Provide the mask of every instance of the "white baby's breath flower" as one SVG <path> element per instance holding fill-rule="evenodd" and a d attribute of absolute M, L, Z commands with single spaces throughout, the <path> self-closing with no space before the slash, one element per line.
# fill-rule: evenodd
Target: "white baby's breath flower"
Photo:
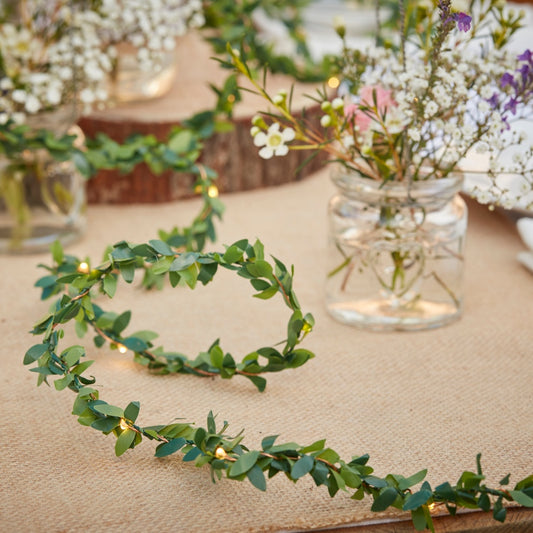
<path fill-rule="evenodd" d="M 323 115 L 320 120 L 320 123 L 322 127 L 326 128 L 331 126 L 332 122 L 332 120 L 330 116 L 328 115 Z"/>
<path fill-rule="evenodd" d="M 409 138 L 415 142 L 416 142 L 420 141 L 421 137 L 421 135 L 420 130 L 414 128 L 410 128 L 408 131 L 408 134 Z"/>
<path fill-rule="evenodd" d="M 286 128 L 281 132 L 279 123 L 273 123 L 268 129 L 266 133 L 261 131 L 254 136 L 254 145 L 258 147 L 262 147 L 258 154 L 265 159 L 269 159 L 273 156 L 283 156 L 288 153 L 289 149 L 286 143 L 292 141 L 295 137 L 295 131 L 291 128 Z"/>

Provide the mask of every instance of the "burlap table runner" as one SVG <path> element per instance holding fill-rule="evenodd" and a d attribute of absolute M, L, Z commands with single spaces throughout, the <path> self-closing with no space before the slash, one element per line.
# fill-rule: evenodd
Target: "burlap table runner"
<path fill-rule="evenodd" d="M 218 421 L 228 420 L 233 434 L 245 428 L 247 446 L 257 447 L 266 435 L 279 434 L 281 440 L 309 444 L 322 437 L 345 458 L 368 452 L 377 474 L 400 473 L 406 476 L 427 467 L 431 484 L 455 480 L 464 469 L 475 469 L 475 455 L 481 451 L 489 480 L 495 483 L 510 471 L 515 481 L 533 472 L 532 348 L 531 309 L 533 277 L 514 260 L 522 245 L 513 226 L 506 218 L 472 204 L 467 246 L 466 303 L 463 319 L 447 327 L 428 332 L 379 334 L 359 331 L 332 321 L 324 310 L 322 289 L 325 266 L 326 204 L 332 189 L 325 171 L 305 181 L 277 188 L 225 196 L 227 211 L 219 228 L 219 246 L 244 237 L 262 239 L 268 252 L 295 266 L 296 291 L 304 311 L 313 313 L 318 325 L 303 345 L 316 353 L 316 358 L 302 368 L 270 376 L 266 392 L 259 394 L 247 380 L 222 381 L 184 376 L 152 377 L 121 354 L 86 346 L 104 400 L 124 406 L 131 400 L 141 401 L 140 425 L 171 422 L 176 416 L 203 424 L 210 409 L 218 414 Z M 74 394 L 35 385 L 36 376 L 22 366 L 23 352 L 36 341 L 26 333 L 47 308 L 32 285 L 41 273 L 36 264 L 50 259 L 46 256 L 0 257 L 1 404 L 0 431 L 0 530 L 9 532 L 196 531 L 238 532 L 287 530 L 356 522 L 376 518 L 366 502 L 355 502 L 343 493 L 331 500 L 324 487 L 316 488 L 309 478 L 294 484 L 280 476 L 270 481 L 265 494 L 248 484 L 226 480 L 213 485 L 207 468 L 199 469 L 174 457 L 153 459 L 154 445 L 147 441 L 118 459 L 114 455 L 114 438 L 79 425 L 70 413 Z M 118 311 L 133 309 L 132 329 L 157 329 L 165 346 L 194 355 L 220 336 L 222 347 L 239 357 L 254 348 L 283 339 L 288 313 L 280 302 L 252 299 L 249 285 L 235 276 L 220 274 L 211 286 L 193 291 L 174 289 L 149 294 L 121 284 L 114 300 L 101 304 Z M 140 242 L 156 237 L 156 230 L 190 222 L 200 204 L 196 200 L 156 206 L 90 207 L 88 235 L 68 250 L 98 262 L 106 244 L 124 239 Z"/>

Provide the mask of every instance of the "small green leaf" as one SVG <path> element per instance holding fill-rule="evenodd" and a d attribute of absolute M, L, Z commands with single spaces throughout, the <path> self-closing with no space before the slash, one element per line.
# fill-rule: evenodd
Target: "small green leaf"
<path fill-rule="evenodd" d="M 232 465 L 228 475 L 231 477 L 236 477 L 249 471 L 256 463 L 259 456 L 259 451 L 255 450 L 244 454 L 240 456 L 236 462 Z"/>
<path fill-rule="evenodd" d="M 271 298 L 276 295 L 278 291 L 278 287 L 277 285 L 273 285 L 261 292 L 254 294 L 253 296 L 260 299 L 266 300 Z"/>
<path fill-rule="evenodd" d="M 198 448 L 202 448 L 204 442 L 207 435 L 207 433 L 205 429 L 200 427 L 196 431 L 194 437 L 194 442 Z"/>
<path fill-rule="evenodd" d="M 117 286 L 117 277 L 113 274 L 108 274 L 103 278 L 102 287 L 104 292 L 111 298 L 113 298 L 116 292 Z"/>
<path fill-rule="evenodd" d="M 391 487 L 386 487 L 381 490 L 379 494 L 372 504 L 371 511 L 376 512 L 380 512 L 386 510 L 389 506 L 393 504 L 398 496 L 398 492 L 395 488 Z"/>
<path fill-rule="evenodd" d="M 116 406 L 111 405 L 104 402 L 91 406 L 93 410 L 99 413 L 107 416 L 118 417 L 124 417 L 124 413 L 122 409 Z"/>
<path fill-rule="evenodd" d="M 414 526 L 417 531 L 425 531 L 427 523 L 425 515 L 423 508 L 418 508 L 410 512 L 412 520 Z"/>
<path fill-rule="evenodd" d="M 510 473 L 505 476 L 505 477 L 500 480 L 500 485 L 504 486 L 509 484 L 510 478 Z"/>
<path fill-rule="evenodd" d="M 115 452 L 116 456 L 120 456 L 128 449 L 129 449 L 135 438 L 136 432 L 131 429 L 126 429 L 121 433 L 117 439 L 115 446 Z"/>
<path fill-rule="evenodd" d="M 136 401 L 132 402 L 130 402 L 124 411 L 124 417 L 128 420 L 132 422 L 132 423 L 136 421 L 140 408 L 140 403 Z"/>
<path fill-rule="evenodd" d="M 50 251 L 52 255 L 54 262 L 59 265 L 63 262 L 64 256 L 63 249 L 61 244 L 59 240 L 55 240 L 50 247 Z"/>
<path fill-rule="evenodd" d="M 172 454 L 176 452 L 182 448 L 186 444 L 186 440 L 181 437 L 170 440 L 168 442 L 161 444 L 157 446 L 155 456 L 158 457 L 164 457 Z"/>
<path fill-rule="evenodd" d="M 26 353 L 23 362 L 24 365 L 30 364 L 38 359 L 45 353 L 48 351 L 49 345 L 47 344 L 36 344 L 29 349 Z"/>
<path fill-rule="evenodd" d="M 272 436 L 268 436 L 264 438 L 263 439 L 261 444 L 262 450 L 267 451 L 272 447 L 274 443 L 278 436 L 279 435 L 274 435 Z"/>
<path fill-rule="evenodd" d="M 251 275 L 256 278 L 270 278 L 272 275 L 272 266 L 267 262 L 263 260 L 259 260 L 253 263 L 246 263 L 246 269 L 249 273 Z"/>
<path fill-rule="evenodd" d="M 59 391 L 63 390 L 73 381 L 74 377 L 74 375 L 69 373 L 62 378 L 61 379 L 57 379 L 54 383 L 55 388 Z"/>
<path fill-rule="evenodd" d="M 427 469 L 424 469 L 407 478 L 404 478 L 399 481 L 399 489 L 402 491 L 415 485 L 422 481 L 425 477 L 427 473 Z"/>
<path fill-rule="evenodd" d="M 315 463 L 314 458 L 308 455 L 304 455 L 294 463 L 291 470 L 291 477 L 294 479 L 298 479 L 302 477 L 308 473 L 313 469 Z"/>
<path fill-rule="evenodd" d="M 408 511 L 416 509 L 423 506 L 432 496 L 432 492 L 427 490 L 421 490 L 409 496 L 408 496 L 402 508 L 404 511 Z"/>
<path fill-rule="evenodd" d="M 324 447 L 326 440 L 327 439 L 324 439 L 316 441 L 314 443 L 301 449 L 299 453 L 306 454 L 322 450 Z"/>
<path fill-rule="evenodd" d="M 247 472 L 247 476 L 251 483 L 258 489 L 265 492 L 267 488 L 266 481 L 264 474 L 261 468 L 256 464 Z"/>
<path fill-rule="evenodd" d="M 527 507 L 533 507 L 533 498 L 532 498 L 523 492 L 515 490 L 514 490 L 509 491 L 509 492 L 515 501 L 521 505 Z"/>
<path fill-rule="evenodd" d="M 150 240 L 149 243 L 155 251 L 161 255 L 166 256 L 174 256 L 175 252 L 172 250 L 168 244 L 160 240 Z"/>
<path fill-rule="evenodd" d="M 238 261 L 241 261 L 243 257 L 243 250 L 237 248 L 234 244 L 227 249 L 222 258 L 226 263 L 234 263 Z"/>
<path fill-rule="evenodd" d="M 64 362 L 69 368 L 78 363 L 80 359 L 84 356 L 85 352 L 84 348 L 78 344 L 74 346 L 70 347 L 61 354 L 61 358 L 62 358 Z"/>
<path fill-rule="evenodd" d="M 126 311 L 118 316 L 115 320 L 112 327 L 114 333 L 118 335 L 127 327 L 130 321 L 131 317 L 131 311 Z"/>

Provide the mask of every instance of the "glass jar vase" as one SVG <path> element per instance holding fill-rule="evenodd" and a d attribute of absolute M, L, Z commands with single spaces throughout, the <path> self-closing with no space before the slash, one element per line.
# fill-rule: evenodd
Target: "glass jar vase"
<path fill-rule="evenodd" d="M 0 252 L 27 253 L 46 251 L 55 240 L 67 244 L 81 235 L 85 228 L 85 210 L 86 206 L 85 181 L 71 161 L 56 161 L 45 151 L 33 152 L 28 150 L 15 159 L 8 159 L 4 156 L 0 156 Z"/>
<path fill-rule="evenodd" d="M 51 243 L 58 239 L 62 244 L 67 244 L 81 236 L 86 226 L 86 182 L 71 160 L 63 161 L 55 160 L 48 151 L 42 149 L 34 150 L 27 149 L 14 156 L 9 157 L 0 153 L 0 253 L 30 253 L 47 251 Z M 28 117 L 26 124 L 30 129 L 29 136 L 41 129 L 46 129 L 59 137 L 67 132 L 78 137 L 76 142 L 82 143 L 83 134 L 80 128 L 72 125 L 76 119 L 76 110 L 74 105 L 65 105 L 55 110 Z"/>
<path fill-rule="evenodd" d="M 110 94 L 115 103 L 125 103 L 149 100 L 163 96 L 170 91 L 177 73 L 177 54 L 176 49 L 169 51 L 162 51 L 156 61 L 153 61 L 149 69 L 142 69 L 138 57 L 138 49 L 127 43 L 121 43 L 116 46 L 117 54 L 114 67 L 111 73 L 110 88 Z"/>
<path fill-rule="evenodd" d="M 464 259 L 463 254 L 467 225 L 467 208 L 459 193 L 464 179 L 459 173 L 446 178 L 408 183 L 398 182 L 376 182 L 351 171 L 339 170 L 332 175 L 339 192 L 329 202 L 329 244 L 326 289 L 326 304 L 328 312 L 338 321 L 362 328 L 376 330 L 418 330 L 442 326 L 461 317 L 463 303 L 463 279 Z"/>

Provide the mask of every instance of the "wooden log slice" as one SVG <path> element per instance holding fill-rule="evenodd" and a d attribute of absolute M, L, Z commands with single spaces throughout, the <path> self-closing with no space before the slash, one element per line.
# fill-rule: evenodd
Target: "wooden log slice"
<path fill-rule="evenodd" d="M 228 74 L 213 58 L 211 48 L 197 34 L 190 34 L 178 41 L 177 66 L 177 76 L 169 93 L 155 100 L 118 105 L 82 118 L 79 123 L 86 135 L 92 137 L 101 131 L 120 143 L 134 133 L 151 134 L 163 141 L 175 125 L 197 112 L 213 108 L 215 103 L 215 96 L 207 83 L 220 84 Z M 260 109 L 266 110 L 266 103 L 261 97 L 245 92 L 242 100 L 235 108 L 232 131 L 216 134 L 206 141 L 200 161 L 217 172 L 219 176 L 217 186 L 221 192 L 233 192 L 277 185 L 301 179 L 317 170 L 325 162 L 325 155 L 320 154 L 308 164 L 297 170 L 310 154 L 306 151 L 294 150 L 284 157 L 275 157 L 267 161 L 259 157 L 250 134 L 251 119 Z M 171 201 L 192 195 L 193 175 L 168 171 L 156 176 L 144 164 L 140 164 L 129 174 L 122 174 L 117 171 L 101 171 L 88 182 L 88 198 L 90 203 L 153 203 Z M 302 110 L 311 121 L 318 123 L 321 110 L 316 106 L 310 106 L 311 101 L 303 95 L 315 93 L 315 87 L 307 84 L 294 84 L 293 110 Z M 293 82 L 285 76 L 272 76 L 268 82 L 269 91 L 274 92 L 282 88 L 289 90 Z"/>

